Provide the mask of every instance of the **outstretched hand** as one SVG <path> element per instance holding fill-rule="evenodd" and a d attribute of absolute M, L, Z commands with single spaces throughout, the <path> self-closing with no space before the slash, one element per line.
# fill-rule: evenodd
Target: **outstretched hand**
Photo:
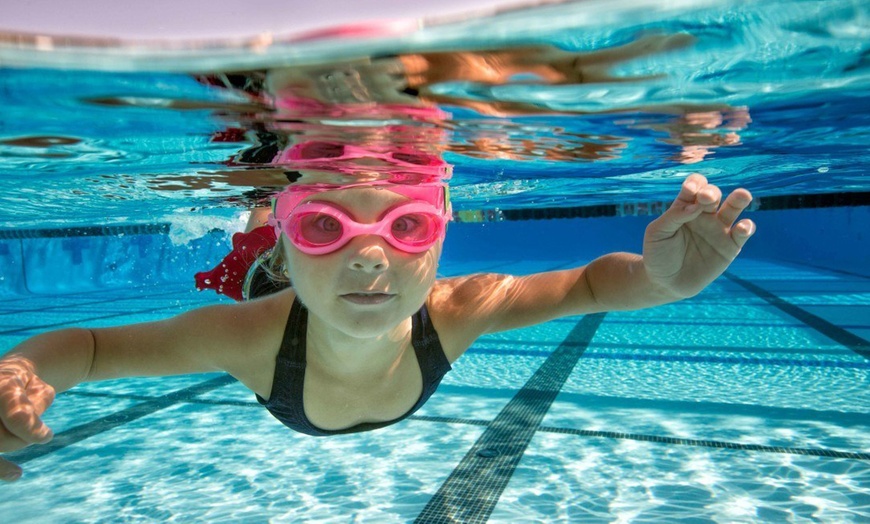
<path fill-rule="evenodd" d="M 51 440 L 53 434 L 40 418 L 54 400 L 54 389 L 36 376 L 28 362 L 24 359 L 12 357 L 0 361 L 0 452 L 14 451 L 36 443 L 45 443 Z M 17 480 L 22 472 L 20 467 L 0 457 L 0 480 L 7 481 Z"/>
<path fill-rule="evenodd" d="M 693 174 L 686 178 L 676 199 L 667 211 L 647 227 L 644 239 L 643 254 L 644 265 L 651 282 L 676 297 L 682 298 L 694 296 L 724 272 L 756 229 L 755 225 L 750 219 L 737 220 L 740 214 L 748 207 L 752 200 L 751 194 L 745 189 L 736 189 L 721 203 L 722 191 L 700 174 Z"/>

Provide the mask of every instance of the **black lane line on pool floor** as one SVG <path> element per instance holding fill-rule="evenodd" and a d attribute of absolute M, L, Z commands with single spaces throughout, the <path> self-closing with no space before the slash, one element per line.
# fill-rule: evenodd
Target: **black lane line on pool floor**
<path fill-rule="evenodd" d="M 639 434 L 594 430 L 540 426 L 537 431 L 542 432 L 573 435 L 591 438 L 602 438 L 616 440 L 628 440 L 673 445 L 688 446 L 769 453 L 791 454 L 808 456 L 851 459 L 870 461 L 870 453 L 834 450 L 823 448 L 802 448 L 748 444 L 723 441 L 680 438 L 655 435 Z M 481 420 L 444 417 L 421 416 L 415 415 L 409 418 L 415 420 L 440 423 L 449 423 L 469 425 L 486 426 L 489 422 Z"/>
<path fill-rule="evenodd" d="M 819 332 L 867 359 L 870 359 L 870 342 L 826 320 L 788 302 L 768 291 L 748 281 L 726 272 L 725 277 L 750 291 L 770 304 L 775 307 Z"/>
<path fill-rule="evenodd" d="M 621 440 L 631 440 L 662 444 L 769 453 L 789 454 L 822 457 L 852 459 L 870 461 L 870 453 L 858 451 L 854 452 L 821 448 L 803 448 L 749 444 L 724 441 L 672 437 L 656 435 L 570 428 L 540 426 L 537 431 L 542 432 L 567 434 L 585 437 Z M 258 402 L 222 399 L 220 400 L 195 398 L 187 398 L 180 401 L 190 404 L 258 409 L 263 409 Z M 487 420 L 419 415 L 412 415 L 408 420 L 424 422 L 469 425 L 488 427 L 491 422 Z M 156 399 L 151 396 L 83 391 L 70 391 L 62 394 L 65 395 L 98 398 L 108 398 L 120 400 L 151 401 Z M 854 417 L 863 417 L 857 425 L 863 428 L 865 415 L 855 413 Z M 99 419 L 93 423 L 100 423 Z"/>
<path fill-rule="evenodd" d="M 147 400 L 141 403 L 73 428 L 55 435 L 52 441 L 44 445 L 32 446 L 16 452 L 6 453 L 3 457 L 19 464 L 25 463 L 79 442 L 90 437 L 97 435 L 174 405 L 191 400 L 197 396 L 227 385 L 236 382 L 235 378 L 229 375 L 224 375 L 168 394 L 163 396 Z"/>
<path fill-rule="evenodd" d="M 82 307 L 93 306 L 104 306 L 116 302 L 144 300 L 177 295 L 183 297 L 175 300 L 182 300 L 186 299 L 190 296 L 197 297 L 186 291 L 177 291 L 168 291 L 142 296 L 122 297 L 118 297 L 107 299 L 95 299 L 85 302 L 73 302 L 66 304 L 53 304 L 48 306 L 28 309 L 5 309 L 0 302 L 0 317 L 7 315 L 15 315 L 27 313 L 37 313 L 48 312 L 63 313 L 73 309 L 76 314 L 75 309 Z M 202 302 L 196 301 L 197 305 Z"/>
<path fill-rule="evenodd" d="M 134 315 L 141 315 L 164 311 L 175 310 L 174 314 L 180 314 L 193 308 L 188 306 L 195 306 L 196 304 L 188 305 L 175 305 L 137 310 L 132 310 L 122 311 L 110 314 L 80 318 L 63 322 L 58 322 L 50 324 L 26 326 L 0 331 L 0 335 L 9 335 L 32 332 L 40 333 L 47 330 L 59 328 L 67 326 L 76 326 L 85 325 L 90 322 Z"/>
<path fill-rule="evenodd" d="M 482 523 L 488 519 L 546 413 L 601 324 L 606 314 L 584 315 L 563 342 L 541 366 L 489 425 L 414 521 L 420 523 L 453 522 Z"/>

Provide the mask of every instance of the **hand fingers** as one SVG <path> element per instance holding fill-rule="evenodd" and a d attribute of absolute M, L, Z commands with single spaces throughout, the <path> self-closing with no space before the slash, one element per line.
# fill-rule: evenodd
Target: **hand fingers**
<path fill-rule="evenodd" d="M 721 191 L 716 185 L 709 184 L 698 192 L 696 199 L 696 203 L 701 208 L 704 213 L 715 213 L 719 207 L 722 195 Z"/>
<path fill-rule="evenodd" d="M 28 444 L 48 442 L 52 438 L 53 434 L 40 418 L 41 413 L 50 405 L 54 397 L 54 392 L 52 388 L 34 376 L 27 391 L 23 384 L 17 381 L 10 381 L 5 384 L 0 395 L 0 424 L 11 437 L 15 437 Z M 10 439 L 2 437 L 0 444 L 5 445 Z"/>
<path fill-rule="evenodd" d="M 725 226 L 730 227 L 735 222 L 738 217 L 749 205 L 752 201 L 752 195 L 746 190 L 741 188 L 734 191 L 728 196 L 718 212 L 718 218 Z"/>
<path fill-rule="evenodd" d="M 13 434 L 0 423 L 0 453 L 16 451 L 24 448 L 30 445 L 31 443 L 25 441 Z"/>
<path fill-rule="evenodd" d="M 685 178 L 677 197 L 665 214 L 658 220 L 655 229 L 657 237 L 668 237 L 673 234 L 684 224 L 690 222 L 703 213 L 716 213 L 718 218 L 726 227 L 730 227 L 740 214 L 751 202 L 752 198 L 750 193 L 744 189 L 735 190 L 726 199 L 724 203 L 721 202 L 722 192 L 717 186 L 710 184 L 704 176 L 696 173 Z M 741 246 L 754 232 L 754 225 L 750 221 L 745 227 L 749 230 L 736 232 L 735 239 Z"/>
<path fill-rule="evenodd" d="M 748 219 L 743 219 L 731 228 L 731 236 L 738 248 L 742 248 L 747 241 L 754 233 L 756 229 L 755 223 Z"/>
<path fill-rule="evenodd" d="M 716 186 L 709 184 L 706 178 L 699 174 L 692 174 L 684 180 L 680 191 L 675 200 L 658 222 L 661 229 L 660 234 L 667 236 L 671 235 L 684 224 L 693 220 L 703 212 L 711 213 L 715 212 L 721 198 L 721 192 Z"/>
<path fill-rule="evenodd" d="M 677 199 L 684 202 L 690 206 L 694 204 L 702 208 L 703 212 L 713 213 L 718 209 L 721 199 L 722 194 L 720 189 L 714 185 L 709 183 L 706 178 L 698 174 L 692 174 L 684 182 Z"/>
<path fill-rule="evenodd" d="M 18 480 L 22 474 L 22 470 L 19 466 L 0 457 L 0 480 L 9 482 Z"/>
<path fill-rule="evenodd" d="M 53 402 L 55 397 L 55 392 L 52 387 L 37 377 L 32 377 L 25 390 L 25 397 L 32 407 L 37 419 L 38 425 L 31 430 L 32 439 L 27 440 L 5 428 L 0 415 L 0 451 L 14 451 L 35 443 L 46 443 L 53 438 L 53 432 L 44 423 L 39 416 L 47 410 Z"/>
<path fill-rule="evenodd" d="M 691 204 L 695 202 L 699 191 L 703 188 L 708 185 L 707 179 L 701 175 L 696 173 L 687 177 L 682 184 L 681 189 L 677 197 L 677 201 L 683 202 L 687 204 Z"/>
<path fill-rule="evenodd" d="M 55 398 L 55 391 L 53 387 L 43 381 L 38 377 L 33 377 L 28 384 L 26 391 L 27 397 L 34 408 L 39 415 L 43 414 L 51 405 Z"/>

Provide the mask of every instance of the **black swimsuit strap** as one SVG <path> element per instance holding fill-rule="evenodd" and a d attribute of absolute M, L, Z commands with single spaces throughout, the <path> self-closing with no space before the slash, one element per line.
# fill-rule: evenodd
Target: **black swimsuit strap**
<path fill-rule="evenodd" d="M 306 361 L 308 310 L 297 297 L 295 297 L 291 309 L 285 329 L 278 357 L 287 361 L 305 365 Z"/>

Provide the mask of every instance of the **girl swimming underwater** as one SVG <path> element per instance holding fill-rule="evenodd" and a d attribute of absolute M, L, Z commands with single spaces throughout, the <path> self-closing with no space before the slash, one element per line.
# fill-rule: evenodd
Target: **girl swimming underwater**
<path fill-rule="evenodd" d="M 724 272 L 756 229 L 752 221 L 737 218 L 752 200 L 748 191 L 738 188 L 722 201 L 721 191 L 698 174 L 688 177 L 670 208 L 646 228 L 641 255 L 613 252 L 578 268 L 521 276 L 481 274 L 435 279 L 448 216 L 440 185 L 412 187 L 384 184 L 303 193 L 286 191 L 278 195 L 272 219 L 287 276 L 293 286 L 254 300 L 205 307 L 157 322 L 96 329 L 67 329 L 45 333 L 22 342 L 0 360 L 0 451 L 6 452 L 49 441 L 53 434 L 40 418 L 57 394 L 82 382 L 124 377 L 226 371 L 248 387 L 271 412 L 291 428 L 316 436 L 374 429 L 402 420 L 423 404 L 453 363 L 482 335 L 544 322 L 564 316 L 649 307 L 693 296 Z M 0 478 L 13 481 L 22 474 L 19 467 L 0 458 Z"/>

